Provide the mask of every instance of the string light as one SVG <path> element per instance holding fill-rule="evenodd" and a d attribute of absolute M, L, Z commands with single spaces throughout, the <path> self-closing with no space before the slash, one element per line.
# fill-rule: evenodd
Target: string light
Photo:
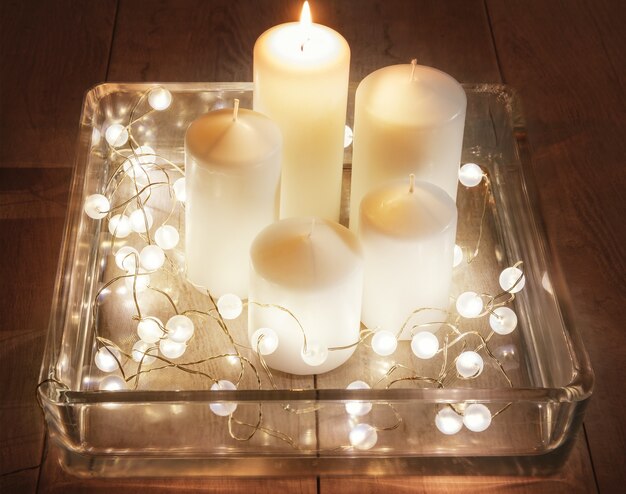
<path fill-rule="evenodd" d="M 224 319 L 228 320 L 232 320 L 237 318 L 241 315 L 243 308 L 243 303 L 240 297 L 234 294 L 225 294 L 218 298 L 217 307 L 220 314 Z"/>
<path fill-rule="evenodd" d="M 302 349 L 301 356 L 304 362 L 308 365 L 312 367 L 316 367 L 321 365 L 327 360 L 329 352 L 328 347 L 322 344 L 321 342 L 313 340 L 314 341 L 308 341 L 306 347 Z"/>
<path fill-rule="evenodd" d="M 439 342 L 436 336 L 432 333 L 426 331 L 422 331 L 414 335 L 411 341 L 411 349 L 416 356 L 421 359 L 430 359 L 435 356 L 439 348 Z"/>
<path fill-rule="evenodd" d="M 168 338 L 160 339 L 159 346 L 159 350 L 162 355 L 167 358 L 172 359 L 176 359 L 180 357 L 185 353 L 187 346 L 185 343 L 176 342 Z"/>
<path fill-rule="evenodd" d="M 178 245 L 179 239 L 179 235 L 178 230 L 174 227 L 170 225 L 163 225 L 156 229 L 154 237 L 156 244 L 164 250 L 170 250 L 174 248 Z"/>
<path fill-rule="evenodd" d="M 353 140 L 353 131 L 350 126 L 346 125 L 345 124 L 344 133 L 344 148 L 347 148 L 352 144 Z"/>
<path fill-rule="evenodd" d="M 96 219 L 101 219 L 107 216 L 110 209 L 110 203 L 108 199 L 103 195 L 99 194 L 94 194 L 87 197 L 84 206 L 84 210 L 87 215 L 91 218 Z"/>
<path fill-rule="evenodd" d="M 133 345 L 131 353 L 132 359 L 136 362 L 140 362 L 146 365 L 149 365 L 155 362 L 158 352 L 156 347 L 140 339 Z"/>
<path fill-rule="evenodd" d="M 109 219 L 108 226 L 109 232 L 113 235 L 118 238 L 126 238 L 131 232 L 131 227 L 129 218 L 125 215 L 118 214 L 113 216 Z"/>
<path fill-rule="evenodd" d="M 352 428 L 349 434 L 349 440 L 351 445 L 355 448 L 361 450 L 368 450 L 377 444 L 378 437 L 376 429 L 369 424 L 361 423 Z"/>
<path fill-rule="evenodd" d="M 119 376 L 111 375 L 106 376 L 100 381 L 98 390 L 103 391 L 117 391 L 124 390 L 128 389 L 126 382 Z"/>
<path fill-rule="evenodd" d="M 140 267 L 134 274 L 134 276 L 130 276 L 125 278 L 125 283 L 130 292 L 134 290 L 139 293 L 145 291 L 149 286 L 151 280 L 150 275 L 146 273 L 147 272 Z"/>
<path fill-rule="evenodd" d="M 524 288 L 525 284 L 525 277 L 520 269 L 514 266 L 504 269 L 501 273 L 499 279 L 499 284 L 503 290 L 512 293 L 516 293 L 520 291 Z"/>
<path fill-rule="evenodd" d="M 458 414 L 451 408 L 445 407 L 438 412 L 435 419 L 435 424 L 438 430 L 444 434 L 449 435 L 453 435 L 459 432 L 463 426 L 463 417 Z"/>
<path fill-rule="evenodd" d="M 453 267 L 457 267 L 462 263 L 463 259 L 463 253 L 462 249 L 459 245 L 455 244 L 454 248 L 453 261 Z"/>
<path fill-rule="evenodd" d="M 154 271 L 162 267 L 165 261 L 165 255 L 163 251 L 159 246 L 155 245 L 148 245 L 141 250 L 139 257 L 141 266 L 148 271 Z"/>
<path fill-rule="evenodd" d="M 456 301 L 456 308 L 458 313 L 465 318 L 474 318 L 479 316 L 483 310 L 484 305 L 481 297 L 476 293 L 472 291 L 461 293 Z"/>
<path fill-rule="evenodd" d="M 185 343 L 193 336 L 195 328 L 192 320 L 188 317 L 184 315 L 175 315 L 168 320 L 165 327 L 168 333 L 168 338 L 174 342 L 179 343 Z"/>
<path fill-rule="evenodd" d="M 175 196 L 177 200 L 183 203 L 186 201 L 186 191 L 185 178 L 183 177 L 176 180 L 173 185 L 173 189 Z"/>
<path fill-rule="evenodd" d="M 479 184 L 482 180 L 484 175 L 482 169 L 477 164 L 473 163 L 466 163 L 460 167 L 459 172 L 459 181 L 467 187 L 473 187 Z"/>
<path fill-rule="evenodd" d="M 141 233 L 146 233 L 146 222 L 149 230 L 152 226 L 154 221 L 152 215 L 149 210 L 145 209 L 138 209 L 132 212 L 129 217 L 131 227 L 134 232 Z"/>
<path fill-rule="evenodd" d="M 371 411 L 372 407 L 372 403 L 368 402 L 356 401 L 350 401 L 345 404 L 345 408 L 347 413 L 352 416 L 363 416 L 367 414 Z M 350 383 L 350 384 L 345 388 L 349 390 L 356 389 L 370 389 L 370 386 L 366 382 L 359 380 Z"/>
<path fill-rule="evenodd" d="M 165 333 L 162 328 L 163 324 L 157 317 L 148 317 L 139 321 L 137 328 L 137 332 L 140 339 L 149 344 L 153 344 L 165 337 Z"/>
<path fill-rule="evenodd" d="M 489 317 L 489 325 L 495 333 L 502 335 L 507 335 L 514 331 L 517 325 L 517 317 L 514 311 L 507 307 L 497 307 Z"/>
<path fill-rule="evenodd" d="M 458 357 L 456 361 L 456 369 L 459 375 L 465 378 L 469 378 L 476 377 L 482 373 L 484 365 L 482 357 L 476 351 L 463 351 Z"/>
<path fill-rule="evenodd" d="M 168 108 L 172 101 L 172 97 L 171 93 L 167 89 L 160 87 L 151 90 L 148 96 L 148 103 L 154 110 L 158 111 L 162 111 Z"/>
<path fill-rule="evenodd" d="M 386 330 L 377 330 L 374 335 L 371 342 L 371 346 L 375 353 L 381 356 L 388 356 L 394 353 L 397 347 L 398 342 L 395 334 L 390 331 Z"/>
<path fill-rule="evenodd" d="M 121 354 L 118 349 L 112 346 L 106 346 L 101 348 L 96 352 L 95 359 L 95 364 L 97 368 L 104 372 L 112 372 L 118 369 L 119 364 L 117 363 L 121 361 Z"/>
<path fill-rule="evenodd" d="M 129 137 L 129 133 L 123 125 L 119 124 L 113 124 L 108 127 L 105 132 L 105 138 L 108 144 L 113 147 L 117 148 L 123 146 L 127 142 Z"/>
<path fill-rule="evenodd" d="M 219 402 L 210 403 L 209 407 L 213 413 L 219 416 L 228 416 L 232 414 L 236 411 L 237 407 L 237 403 Z M 211 386 L 211 391 L 224 390 L 236 390 L 237 388 L 233 383 L 227 380 L 220 380 Z"/>
<path fill-rule="evenodd" d="M 489 409 L 484 404 L 470 404 L 465 409 L 463 419 L 463 423 L 468 430 L 475 432 L 483 432 L 490 426 L 492 419 L 492 415 Z"/>
<path fill-rule="evenodd" d="M 275 352 L 279 344 L 279 339 L 277 334 L 272 328 L 259 328 L 251 335 L 251 345 L 254 351 L 258 351 L 261 355 L 266 356 Z"/>
<path fill-rule="evenodd" d="M 128 246 L 124 246 L 119 249 L 115 255 L 115 260 L 117 267 L 127 272 L 135 271 L 139 257 L 139 252 L 135 248 Z"/>

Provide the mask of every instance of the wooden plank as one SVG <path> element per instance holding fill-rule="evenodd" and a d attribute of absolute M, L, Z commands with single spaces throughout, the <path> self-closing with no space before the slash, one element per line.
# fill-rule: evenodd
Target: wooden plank
<path fill-rule="evenodd" d="M 2 55 L 0 61 L 0 166 L 40 166 L 44 163 L 71 167 L 78 120 L 83 96 L 87 89 L 105 78 L 115 10 L 116 0 L 105 0 L 86 4 L 78 0 L 60 0 L 53 2 L 42 2 L 35 0 L 12 0 L 0 2 L 0 47 Z"/>
<path fill-rule="evenodd" d="M 626 227 L 623 216 L 626 193 L 626 175 L 624 171 L 626 112 L 624 97 L 626 39 L 623 34 L 623 21 L 626 16 L 625 4 L 618 2 L 544 2 L 539 0 L 521 3 L 489 1 L 488 7 L 504 80 L 520 90 L 523 100 L 543 212 L 551 245 L 569 286 L 577 323 L 590 354 L 596 377 L 595 391 L 584 420 L 600 492 L 618 492 L 626 482 L 626 438 L 623 425 L 623 411 L 626 406 L 620 369 L 626 359 L 626 333 L 622 330 L 626 315 L 626 252 L 623 246 L 626 239 Z"/>

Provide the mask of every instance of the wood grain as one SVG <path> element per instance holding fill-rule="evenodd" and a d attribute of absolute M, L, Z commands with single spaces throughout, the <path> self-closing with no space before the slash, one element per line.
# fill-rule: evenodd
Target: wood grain
<path fill-rule="evenodd" d="M 570 290 L 578 325 L 590 354 L 596 375 L 595 394 L 587 411 L 585 424 L 600 492 L 618 492 L 626 482 L 626 437 L 623 425 L 623 411 L 626 406 L 620 369 L 626 360 L 626 334 L 623 329 L 626 312 L 626 227 L 623 217 L 626 198 L 626 174 L 624 170 L 626 115 L 624 88 L 626 41 L 621 23 L 626 13 L 623 2 L 547 2 L 536 1 L 519 4 L 488 2 L 489 9 L 504 80 L 521 91 L 528 123 L 529 138 L 534 150 L 533 163 L 541 198 L 541 205 L 555 259 L 559 262 Z"/>

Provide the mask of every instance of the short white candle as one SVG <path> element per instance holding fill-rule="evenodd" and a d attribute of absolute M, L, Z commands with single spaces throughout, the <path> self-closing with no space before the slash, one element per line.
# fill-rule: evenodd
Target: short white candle
<path fill-rule="evenodd" d="M 368 193 L 361 203 L 359 235 L 364 252 L 365 274 L 362 319 L 367 328 L 387 330 L 397 334 L 404 323 L 415 310 L 423 308 L 442 309 L 421 311 L 413 316 L 401 336 L 402 339 L 410 339 L 410 329 L 413 325 L 444 321 L 449 303 L 457 219 L 457 210 L 454 202 L 441 188 L 425 182 L 413 183 L 406 179 L 391 182 Z M 413 331 L 427 330 L 434 331 L 438 326 L 426 326 Z"/>
<path fill-rule="evenodd" d="M 308 348 L 320 351 L 353 344 L 359 340 L 363 271 L 362 252 L 356 236 L 346 228 L 336 223 L 318 218 L 305 217 L 282 220 L 264 229 L 255 240 L 251 248 L 251 277 L 248 333 L 250 338 L 259 328 L 271 328 L 278 337 L 278 347 L 264 358 L 269 366 L 280 371 L 302 375 L 327 372 L 344 363 L 354 352 L 355 347 L 329 352 L 327 357 L 320 365 L 308 365 L 302 357 L 304 339 L 302 331 L 295 320 L 286 312 L 275 307 L 263 307 L 256 304 L 272 304 L 290 311 L 303 327 Z M 315 363 L 316 355 L 306 359 Z"/>
<path fill-rule="evenodd" d="M 186 242 L 185 247 L 188 277 L 191 282 L 207 289 L 216 296 L 232 292 L 242 298 L 248 297 L 249 249 L 253 239 L 260 230 L 277 219 L 280 172 L 281 140 L 280 130 L 269 118 L 247 109 L 224 109 L 208 113 L 194 121 L 187 130 L 185 142 L 186 176 Z"/>
<path fill-rule="evenodd" d="M 347 42 L 340 34 L 325 26 L 311 23 L 310 14 L 307 20 L 308 5 L 305 1 L 302 20 L 273 27 L 258 38 L 254 48 L 254 109 L 267 115 L 278 123 L 284 138 L 283 166 L 282 171 L 280 217 L 317 216 L 335 221 L 339 219 L 344 148 L 343 143 L 347 104 L 350 52 Z"/>
<path fill-rule="evenodd" d="M 430 182 L 442 188 L 455 200 L 456 195 L 466 110 L 466 95 L 460 84 L 450 76 L 434 68 L 410 64 L 404 64 L 382 68 L 367 76 L 359 85 L 356 93 L 351 192 L 350 229 L 357 228 L 359 205 L 364 195 L 370 190 L 390 180 L 404 178 L 413 172 L 418 180 Z"/>

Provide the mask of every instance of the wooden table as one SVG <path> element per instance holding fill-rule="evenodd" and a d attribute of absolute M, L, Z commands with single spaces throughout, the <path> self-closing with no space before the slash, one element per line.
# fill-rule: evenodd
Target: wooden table
<path fill-rule="evenodd" d="M 276 480 L 233 479 L 77 480 L 59 470 L 54 449 L 46 446 L 42 416 L 36 404 L 35 391 L 44 343 L 68 194 L 82 96 L 92 85 L 105 81 L 251 81 L 252 49 L 256 37 L 270 26 L 299 17 L 300 0 L 251 2 L 230 0 L 122 0 L 70 1 L 4 0 L 0 6 L 1 37 L 0 136 L 0 340 L 0 450 L 0 492 L 181 492 L 186 490 L 220 492 L 460 492 L 477 489 L 492 492 L 622 492 L 626 484 L 624 366 L 626 362 L 626 220 L 626 110 L 624 89 L 626 72 L 625 3 L 618 0 L 556 1 L 451 0 L 447 1 L 387 0 L 313 0 L 314 19 L 341 31 L 352 48 L 351 80 L 358 81 L 376 68 L 413 59 L 446 71 L 462 82 L 504 82 L 518 89 L 522 96 L 543 213 L 553 254 L 569 285 L 575 314 L 596 371 L 596 389 L 573 453 L 561 473 L 549 479 L 509 477 L 296 478 Z"/>

